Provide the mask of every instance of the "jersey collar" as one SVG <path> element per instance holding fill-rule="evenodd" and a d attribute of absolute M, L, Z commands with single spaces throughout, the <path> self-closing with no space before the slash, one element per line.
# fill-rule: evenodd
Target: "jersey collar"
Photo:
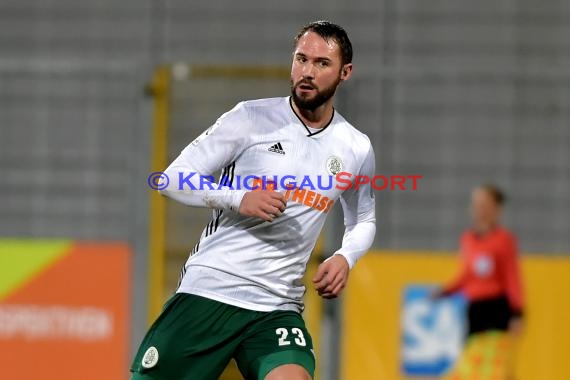
<path fill-rule="evenodd" d="M 333 112 L 331 117 L 328 123 L 322 128 L 315 132 L 312 132 L 303 121 L 295 111 L 292 104 L 292 98 L 290 95 L 288 98 L 289 107 L 291 111 L 304 128 L 307 133 L 307 137 L 312 137 L 316 136 L 317 137 L 325 131 L 332 123 L 336 115 L 336 111 L 334 107 L 333 108 Z"/>

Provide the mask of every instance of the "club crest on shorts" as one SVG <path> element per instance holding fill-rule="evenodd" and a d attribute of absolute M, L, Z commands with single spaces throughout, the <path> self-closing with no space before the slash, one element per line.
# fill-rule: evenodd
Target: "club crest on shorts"
<path fill-rule="evenodd" d="M 159 354 L 157 349 L 153 346 L 146 350 L 141 363 L 144 368 L 150 368 L 154 367 L 157 363 L 159 358 Z"/>
<path fill-rule="evenodd" d="M 329 173 L 330 174 L 334 176 L 343 170 L 343 163 L 341 159 L 339 157 L 335 156 L 331 156 L 327 159 L 326 164 L 326 168 Z"/>

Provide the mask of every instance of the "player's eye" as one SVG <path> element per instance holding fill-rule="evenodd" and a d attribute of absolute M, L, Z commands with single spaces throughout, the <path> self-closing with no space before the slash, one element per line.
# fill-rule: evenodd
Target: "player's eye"
<path fill-rule="evenodd" d="M 327 61 L 320 61 L 319 64 L 319 66 L 323 67 L 327 67 L 331 64 Z"/>
<path fill-rule="evenodd" d="M 307 61 L 306 57 L 301 56 L 297 56 L 297 61 L 303 63 L 305 63 Z"/>

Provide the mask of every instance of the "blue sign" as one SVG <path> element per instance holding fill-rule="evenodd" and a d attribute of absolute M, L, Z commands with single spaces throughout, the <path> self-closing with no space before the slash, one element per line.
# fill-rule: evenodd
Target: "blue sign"
<path fill-rule="evenodd" d="M 439 300 L 430 300 L 430 295 L 434 289 L 434 286 L 415 285 L 405 288 L 403 298 L 403 310 L 401 322 L 402 332 L 402 343 L 401 356 L 403 373 L 408 376 L 441 376 L 452 366 L 462 350 L 465 333 L 465 316 L 466 302 L 463 296 L 457 295 Z"/>

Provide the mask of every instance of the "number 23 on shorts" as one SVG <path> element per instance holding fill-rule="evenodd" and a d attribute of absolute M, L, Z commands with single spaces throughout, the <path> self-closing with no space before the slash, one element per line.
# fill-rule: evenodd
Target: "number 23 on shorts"
<path fill-rule="evenodd" d="M 278 346 L 287 346 L 291 345 L 291 338 L 297 346 L 306 347 L 306 341 L 303 332 L 300 328 L 295 327 L 290 330 L 292 335 L 290 338 L 289 330 L 286 328 L 277 328 L 275 332 L 278 337 Z"/>

